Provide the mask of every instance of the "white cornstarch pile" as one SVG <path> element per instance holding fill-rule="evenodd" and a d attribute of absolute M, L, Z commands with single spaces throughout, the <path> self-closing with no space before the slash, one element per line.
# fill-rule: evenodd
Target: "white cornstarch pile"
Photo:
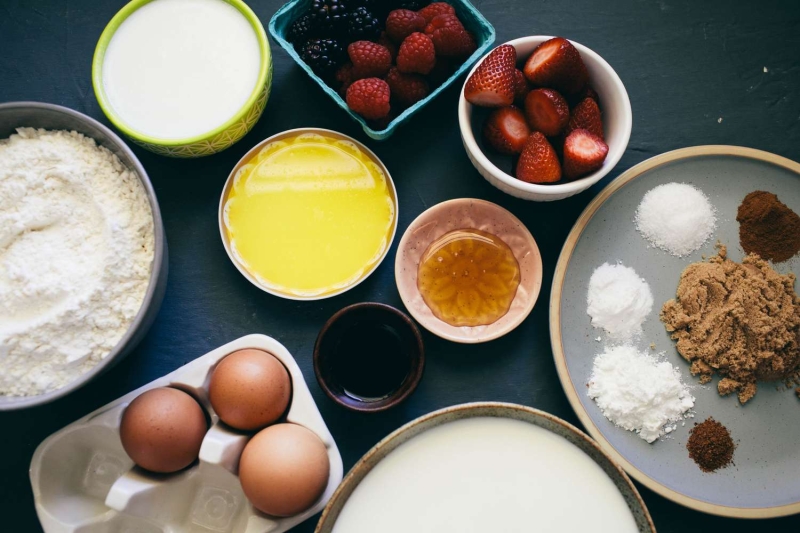
<path fill-rule="evenodd" d="M 124 167 L 117 157 L 88 138 L 75 132 L 37 130 L 21 127 L 16 134 L 0 142 L 0 395 L 36 395 L 64 386 L 92 368 L 108 355 L 127 330 L 140 308 L 148 286 L 154 251 L 153 216 L 143 185 L 136 175 Z"/>
<path fill-rule="evenodd" d="M 679 370 L 668 362 L 659 360 L 646 352 L 641 352 L 631 345 L 621 345 L 608 348 L 595 358 L 592 372 L 588 385 L 588 394 L 597 404 L 605 416 L 616 425 L 630 431 L 636 432 L 641 438 L 650 443 L 665 434 L 673 431 L 679 421 L 689 416 L 688 412 L 694 405 L 694 398 L 681 380 Z"/>
<path fill-rule="evenodd" d="M 691 185 L 680 183 L 668 183 L 654 188 L 646 193 L 638 207 L 635 216 L 635 223 L 638 230 L 652 245 L 679 257 L 687 255 L 700 248 L 712 235 L 716 227 L 715 210 L 704 193 Z"/>
<path fill-rule="evenodd" d="M 638 275 L 634 269 L 620 264 L 613 265 L 606 263 L 596 269 L 590 279 L 587 300 L 587 312 L 592 317 L 592 326 L 604 329 L 613 340 L 628 340 L 641 333 L 643 323 L 652 310 L 653 298 L 650 288 L 646 281 Z"/>

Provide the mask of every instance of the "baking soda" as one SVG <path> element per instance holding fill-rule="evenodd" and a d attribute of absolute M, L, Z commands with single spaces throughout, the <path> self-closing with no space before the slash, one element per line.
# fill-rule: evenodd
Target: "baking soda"
<path fill-rule="evenodd" d="M 712 235 L 716 227 L 715 210 L 704 193 L 691 185 L 680 183 L 668 183 L 654 188 L 646 193 L 638 207 L 635 216 L 635 223 L 638 231 L 654 246 L 680 258 L 698 250 Z"/>
<path fill-rule="evenodd" d="M 641 333 L 643 323 L 652 310 L 653 297 L 648 283 L 631 268 L 620 264 L 612 264 L 605 263 L 596 269 L 590 279 L 587 300 L 587 312 L 592 317 L 592 326 L 604 329 L 613 340 L 628 340 Z"/>

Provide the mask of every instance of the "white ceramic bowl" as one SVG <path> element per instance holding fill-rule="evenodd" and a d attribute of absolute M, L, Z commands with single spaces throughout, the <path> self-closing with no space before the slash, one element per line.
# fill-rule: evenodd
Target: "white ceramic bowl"
<path fill-rule="evenodd" d="M 599 95 L 605 133 L 605 139 L 609 147 L 608 155 L 601 168 L 595 172 L 577 180 L 550 185 L 526 183 L 503 171 L 483 152 L 476 138 L 483 124 L 473 124 L 473 106 L 465 100 L 463 87 L 459 98 L 458 111 L 459 125 L 463 144 L 472 163 L 481 175 L 492 185 L 506 193 L 519 198 L 536 201 L 551 201 L 563 199 L 586 190 L 611 171 L 621 158 L 628 144 L 632 127 L 632 113 L 628 94 L 618 75 L 606 61 L 592 50 L 578 43 L 570 41 L 579 51 L 589 72 L 591 85 Z M 552 38 L 552 36 L 530 36 L 516 39 L 506 43 L 515 47 L 520 65 L 539 44 Z M 483 57 L 468 74 L 467 80 L 483 60 Z"/>

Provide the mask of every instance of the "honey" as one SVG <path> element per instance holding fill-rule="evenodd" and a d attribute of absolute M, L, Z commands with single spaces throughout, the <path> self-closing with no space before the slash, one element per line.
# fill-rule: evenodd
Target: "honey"
<path fill-rule="evenodd" d="M 236 261 L 261 284 L 273 291 L 296 297 L 312 297 L 340 292 L 367 276 L 382 259 L 389 247 L 396 224 L 394 191 L 388 178 L 371 157 L 352 142 L 326 135 L 306 133 L 268 143 L 235 174 L 224 204 L 224 228 Z"/>
<path fill-rule="evenodd" d="M 476 229 L 461 229 L 446 233 L 430 244 L 420 259 L 417 280 L 418 289 L 424 301 L 437 318 L 453 326 L 479 326 L 494 323 L 508 312 L 520 282 L 520 271 L 518 262 L 508 245 L 495 235 Z"/>

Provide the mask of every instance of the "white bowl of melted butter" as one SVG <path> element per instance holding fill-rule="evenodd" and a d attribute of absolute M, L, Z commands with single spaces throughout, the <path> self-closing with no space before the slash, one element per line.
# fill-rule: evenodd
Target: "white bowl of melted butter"
<path fill-rule="evenodd" d="M 325 129 L 303 128 L 283 132 L 264 140 L 248 152 L 235 166 L 224 187 L 219 207 L 219 221 L 222 240 L 232 262 L 249 281 L 266 292 L 284 298 L 298 300 L 317 300 L 341 294 L 362 282 L 379 266 L 390 248 L 397 226 L 397 193 L 388 171 L 373 152 L 350 137 Z"/>

